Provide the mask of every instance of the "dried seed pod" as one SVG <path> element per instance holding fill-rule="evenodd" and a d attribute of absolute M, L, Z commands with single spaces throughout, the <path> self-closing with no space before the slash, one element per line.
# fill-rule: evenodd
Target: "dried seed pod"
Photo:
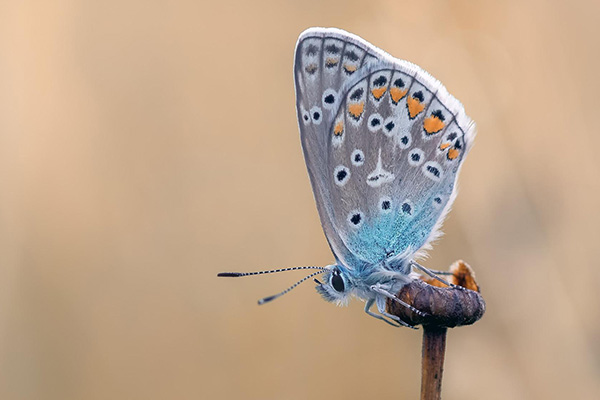
<path fill-rule="evenodd" d="M 392 300 L 388 300 L 387 305 L 388 312 L 399 317 L 404 321 L 412 325 L 418 325 L 444 327 L 453 327 L 472 324 L 481 318 L 485 311 L 485 303 L 479 292 L 479 288 L 475 280 L 473 271 L 464 261 L 457 261 L 450 268 L 451 275 L 447 281 L 470 290 L 463 290 L 458 288 L 446 287 L 441 283 L 433 279 L 416 280 L 404 286 L 397 295 L 402 300 L 428 315 L 424 317 L 416 314 L 405 307 Z"/>

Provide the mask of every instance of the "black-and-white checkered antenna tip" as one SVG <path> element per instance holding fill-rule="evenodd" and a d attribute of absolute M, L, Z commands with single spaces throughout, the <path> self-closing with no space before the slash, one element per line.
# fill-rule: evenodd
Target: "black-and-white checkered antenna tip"
<path fill-rule="evenodd" d="M 325 272 L 325 269 L 321 269 L 321 270 L 310 274 L 283 291 L 275 295 L 269 296 L 259 300 L 257 304 L 262 305 L 278 298 L 289 292 L 303 282 L 313 277 L 318 274 Z"/>
<path fill-rule="evenodd" d="M 238 277 L 258 275 L 267 274 L 297 270 L 316 269 L 323 271 L 326 269 L 322 267 L 312 266 L 295 266 L 297 267 L 292 267 L 272 270 L 268 270 L 252 272 L 222 272 L 217 274 L 218 277 Z"/>

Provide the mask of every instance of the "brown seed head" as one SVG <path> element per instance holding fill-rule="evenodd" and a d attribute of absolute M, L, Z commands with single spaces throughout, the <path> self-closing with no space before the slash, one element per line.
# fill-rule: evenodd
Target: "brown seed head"
<path fill-rule="evenodd" d="M 454 263 L 450 268 L 451 275 L 446 277 L 449 282 L 470 290 L 463 290 L 446 286 L 440 282 L 431 278 L 416 280 L 404 286 L 397 295 L 400 299 L 421 311 L 430 315 L 424 317 L 416 314 L 389 298 L 386 306 L 388 312 L 399 317 L 404 321 L 412 325 L 418 325 L 444 327 L 453 327 L 472 324 L 481 318 L 485 311 L 485 303 L 479 292 L 479 287 L 476 283 L 473 270 L 461 260 Z"/>

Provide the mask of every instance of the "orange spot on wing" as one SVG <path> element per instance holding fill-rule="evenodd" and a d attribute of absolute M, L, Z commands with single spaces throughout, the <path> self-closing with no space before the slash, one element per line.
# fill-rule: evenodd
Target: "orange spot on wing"
<path fill-rule="evenodd" d="M 459 151 L 455 148 L 453 148 L 449 150 L 447 154 L 447 158 L 450 160 L 453 160 L 457 158 L 459 154 Z"/>
<path fill-rule="evenodd" d="M 419 101 L 419 100 L 412 97 L 408 97 L 410 98 L 407 98 L 407 104 L 410 117 L 411 118 L 415 118 L 418 114 L 424 110 L 424 104 Z"/>
<path fill-rule="evenodd" d="M 352 73 L 353 73 L 358 69 L 357 66 L 353 65 L 345 64 L 344 65 L 343 67 L 346 72 L 351 74 Z"/>
<path fill-rule="evenodd" d="M 440 150 L 444 150 L 450 146 L 452 144 L 448 142 L 445 143 L 443 143 L 439 146 Z"/>
<path fill-rule="evenodd" d="M 362 114 L 364 110 L 364 102 L 359 102 L 361 103 L 354 103 L 349 105 L 348 107 L 348 111 L 354 119 L 359 119 Z"/>
<path fill-rule="evenodd" d="M 343 122 L 341 121 L 337 123 L 334 128 L 334 134 L 335 136 L 339 136 L 342 135 L 343 131 Z"/>
<path fill-rule="evenodd" d="M 425 131 L 429 134 L 433 134 L 438 132 L 442 129 L 444 128 L 445 124 L 441 119 L 437 117 L 432 115 L 424 120 L 424 127 Z"/>
<path fill-rule="evenodd" d="M 394 103 L 397 103 L 407 94 L 408 90 L 403 90 L 399 88 L 395 87 L 391 87 L 393 88 L 390 88 L 390 95 Z"/>
<path fill-rule="evenodd" d="M 326 61 L 326 66 L 329 67 L 333 67 L 337 65 L 339 61 L 339 59 L 333 58 L 327 58 Z"/>
<path fill-rule="evenodd" d="M 379 100 L 385 93 L 387 89 L 385 88 L 387 87 L 379 87 L 381 88 L 376 88 L 372 89 L 372 93 L 375 98 L 375 99 Z"/>
<path fill-rule="evenodd" d="M 305 67 L 305 71 L 310 74 L 312 74 L 316 72 L 318 68 L 319 67 L 315 64 L 310 64 Z"/>

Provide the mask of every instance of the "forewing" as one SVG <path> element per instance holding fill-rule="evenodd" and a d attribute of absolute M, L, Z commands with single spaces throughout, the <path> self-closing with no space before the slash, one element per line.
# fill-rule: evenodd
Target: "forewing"
<path fill-rule="evenodd" d="M 358 38 L 336 29 L 311 28 L 301 34 L 296 46 L 294 69 L 297 113 L 303 150 L 319 214 L 325 234 L 337 260 L 350 268 L 362 262 L 355 257 L 343 242 L 333 221 L 334 212 L 331 201 L 331 174 L 329 170 L 330 158 L 328 147 L 333 120 L 343 96 L 339 90 L 348 82 L 352 82 L 354 76 L 369 63 L 377 60 L 376 55 L 364 44 Z"/>

